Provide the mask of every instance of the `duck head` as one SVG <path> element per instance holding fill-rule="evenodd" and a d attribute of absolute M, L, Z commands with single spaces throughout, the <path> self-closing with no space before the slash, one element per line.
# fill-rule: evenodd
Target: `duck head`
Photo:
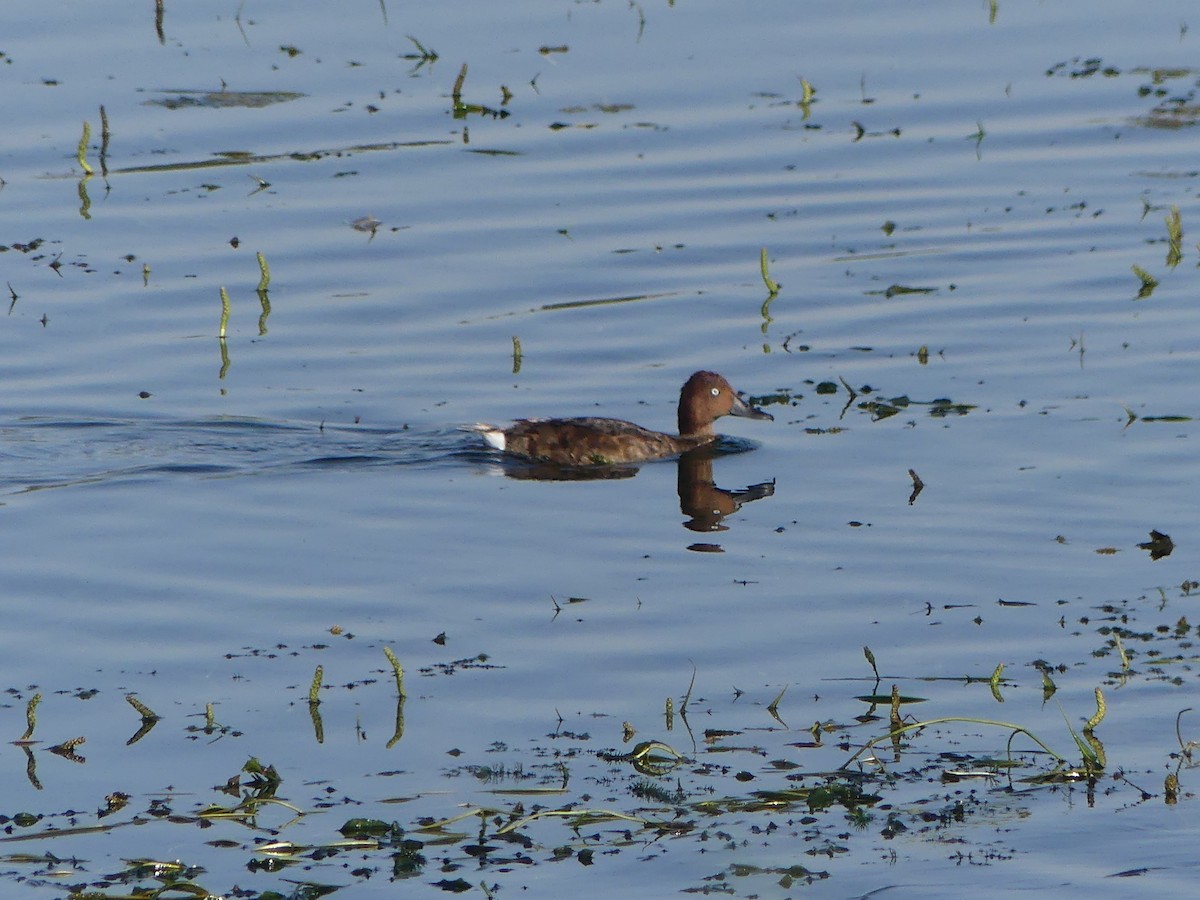
<path fill-rule="evenodd" d="M 698 371 L 691 376 L 682 388 L 678 411 L 678 427 L 680 436 L 707 435 L 712 434 L 712 424 L 719 417 L 729 415 L 757 419 L 774 420 L 772 415 L 752 406 L 740 398 L 726 379 L 718 374 L 707 371 Z"/>

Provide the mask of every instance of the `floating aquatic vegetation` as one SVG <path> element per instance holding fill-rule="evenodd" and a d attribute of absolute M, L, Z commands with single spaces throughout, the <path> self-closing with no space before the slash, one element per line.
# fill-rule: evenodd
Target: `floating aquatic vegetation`
<path fill-rule="evenodd" d="M 928 414 L 934 418 L 965 415 L 977 408 L 976 404 L 959 403 L 946 398 L 941 398 L 925 401 L 913 400 L 905 395 L 875 400 L 868 400 L 858 404 L 858 408 L 870 414 L 873 421 L 877 421 L 891 417 L 914 406 L 928 406 Z"/>
<path fill-rule="evenodd" d="M 1070 60 L 1057 63 L 1051 66 L 1045 73 L 1048 77 L 1066 77 L 1074 79 L 1087 78 L 1097 74 L 1107 77 L 1115 77 L 1121 74 L 1120 70 L 1112 66 L 1105 66 L 1102 59 L 1098 57 L 1083 58 L 1075 57 Z"/>
<path fill-rule="evenodd" d="M 165 89 L 158 92 L 173 95 L 166 97 L 146 100 L 144 105 L 161 106 L 169 109 L 200 108 L 241 108 L 256 109 L 305 98 L 307 94 L 285 91 L 235 91 L 225 90 L 217 91 L 174 89 Z"/>
<path fill-rule="evenodd" d="M 414 53 L 402 54 L 400 58 L 407 60 L 414 60 L 417 64 L 413 67 L 412 72 L 415 72 L 423 66 L 437 61 L 439 54 L 435 51 L 426 47 L 415 37 L 411 35 L 405 35 L 411 43 L 412 42 L 418 52 Z"/>
<path fill-rule="evenodd" d="M 804 854 L 815 859 L 852 852 L 856 842 L 907 836 L 914 841 L 954 840 L 978 849 L 977 826 L 1001 821 L 1010 814 L 1014 795 L 1075 785 L 1092 795 L 1109 762 L 1098 733 L 1108 708 L 1103 690 L 1095 688 L 1096 711 L 1078 729 L 1063 715 L 1080 761 L 1074 762 L 1023 723 L 950 714 L 914 719 L 904 710 L 923 700 L 895 686 L 888 692 L 875 691 L 859 699 L 888 707 L 889 713 L 818 722 L 805 731 L 813 740 L 790 740 L 796 733 L 755 723 L 754 716 L 777 714 L 783 691 L 746 706 L 740 691 L 719 714 L 750 716 L 746 721 L 707 729 L 689 754 L 663 739 L 645 739 L 626 752 L 588 748 L 592 735 L 558 731 L 546 738 L 553 746 L 480 745 L 488 762 L 465 762 L 442 775 L 485 787 L 490 798 L 485 804 L 446 799 L 444 816 L 414 813 L 401 822 L 381 814 L 385 803 L 410 803 L 417 797 L 366 797 L 361 786 L 353 790 L 355 814 L 335 820 L 328 816 L 345 773 L 294 781 L 280 774 L 295 765 L 287 759 L 269 765 L 252 756 L 226 782 L 207 789 L 182 781 L 168 795 L 145 798 L 113 791 L 94 815 L 77 810 L 0 816 L 7 834 L 0 842 L 37 842 L 40 848 L 63 837 L 105 833 L 136 823 L 144 827 L 204 829 L 223 824 L 245 830 L 244 838 L 226 830 L 187 859 L 166 861 L 133 853 L 122 871 L 93 871 L 87 858 L 58 859 L 51 851 L 2 855 L 5 865 L 25 875 L 68 874 L 79 896 L 227 896 L 226 870 L 215 868 L 213 857 L 234 856 L 229 872 L 255 872 L 264 898 L 277 886 L 297 896 L 321 896 L 333 881 L 441 876 L 453 884 L 463 866 L 482 867 L 498 887 L 514 874 L 567 858 L 592 866 L 669 841 L 672 853 L 714 854 L 716 872 L 700 879 L 706 893 L 734 878 L 749 879 L 747 886 L 809 882 L 834 877 L 830 872 L 794 861 L 796 837 Z M 1107 609 L 1110 647 L 1137 641 L 1148 648 L 1166 639 L 1185 646 L 1195 630 L 1181 618 L 1165 634 L 1156 628 L 1134 637 L 1132 607 Z M 1177 803 L 1187 793 L 1179 778 L 1196 749 L 1177 720 L 1178 770 L 1165 776 L 1163 803 Z M 693 698 L 694 674 L 676 709 L 681 722 L 697 703 L 712 715 L 713 700 Z M 840 765 L 810 770 L 802 755 L 844 751 Z M 962 680 L 999 689 L 1005 666 Z M 52 748 L 61 757 L 83 763 L 72 751 L 84 742 L 81 736 Z M 1124 653 L 1121 678 L 1138 678 L 1131 651 Z M 869 646 L 862 650 L 878 687 L 880 666 Z M 738 851 L 748 840 L 755 843 L 756 862 L 747 862 Z M 402 695 L 399 660 L 384 647 Z M 803 821 L 803 830 L 778 829 L 782 819 Z M 949 796 L 945 785 L 978 784 Z M 984 746 L 964 750 L 963 736 Z M 1120 791 L 1121 774 L 1105 790 Z M 1035 665 L 1047 681 L 1049 665 Z M 1031 815 L 1028 799 L 1019 814 Z"/>
<path fill-rule="evenodd" d="M 465 103 L 462 98 L 462 91 L 468 71 L 468 65 L 464 62 L 461 67 L 452 89 L 452 114 L 455 119 L 464 119 L 469 115 L 489 116 L 493 118 L 505 118 L 511 113 L 505 109 L 495 109 L 482 105 Z M 502 88 L 503 105 L 511 95 L 507 90 Z"/>

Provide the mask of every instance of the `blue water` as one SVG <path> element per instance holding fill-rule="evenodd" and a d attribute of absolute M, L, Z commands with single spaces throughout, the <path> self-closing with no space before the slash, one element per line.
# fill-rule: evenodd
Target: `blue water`
<path fill-rule="evenodd" d="M 0 771 L 6 809 L 46 814 L 0 852 L 78 860 L 71 865 L 5 856 L 4 872 L 31 895 L 57 896 L 148 857 L 205 866 L 194 880 L 213 893 L 292 891 L 297 880 L 339 884 L 353 897 L 394 894 L 389 851 L 361 849 L 276 872 L 246 866 L 266 838 L 330 847 L 352 816 L 398 822 L 428 857 L 409 890 L 457 877 L 548 897 L 603 888 L 653 898 L 703 886 L 762 896 L 1085 890 L 1096 897 L 1185 888 L 1193 879 L 1188 768 L 1178 806 L 1163 803 L 1163 777 L 1179 765 L 1176 714 L 1191 705 L 1196 375 L 1198 361 L 1194 45 L 1187 4 L 1002 3 L 838 6 L 766 0 L 750 9 L 726 4 L 254 4 L 200 9 L 166 3 L 160 43 L 152 11 L 103 2 L 11 9 L 0 45 L 6 128 L 0 147 L 0 281 L 9 293 L 0 335 L 5 390 L 0 429 L 6 719 L 14 741 L 38 692 L 34 779 L 17 748 Z M 857 723 L 874 681 L 862 647 L 871 646 L 884 682 L 926 699 L 907 714 L 1019 722 L 1068 757 L 1102 687 L 1107 769 L 1095 788 L 976 782 L 939 791 L 943 752 L 1002 755 L 1005 731 L 951 723 L 916 736 L 879 808 L 860 832 L 835 813 L 726 811 L 668 838 L 612 821 L 575 830 L 555 818 L 529 824 L 531 864 L 486 864 L 418 829 L 464 810 L 569 806 L 688 819 L 630 795 L 636 772 L 594 754 L 622 748 L 622 722 L 689 755 L 693 763 L 658 780 L 694 800 L 789 787 L 781 761 L 830 773 L 887 723 Z M 669 430 L 680 383 L 696 368 L 716 369 L 774 413 L 774 423 L 723 420 L 731 451 L 713 460 L 713 482 L 726 491 L 775 482 L 708 533 L 687 529 L 673 460 L 612 480 L 537 481 L 491 454 L 462 425 L 537 415 L 613 415 Z M 250 756 L 278 767 L 288 807 L 268 803 L 251 822 L 196 819 Z M 404 663 L 403 735 L 396 743 L 397 696 L 384 646 Z M 928 824 L 934 793 L 969 810 L 961 822 Z M 1154 529 L 1171 535 L 1176 551 L 1157 562 L 1136 546 Z M 1181 262 L 1169 265 L 1166 218 L 1175 205 L 1182 219 Z M 305 702 L 316 665 L 324 666 L 320 734 Z M 466 62 L 461 101 L 508 115 L 453 114 L 452 86 Z M 780 869 L 799 863 L 830 877 L 782 888 Z M 593 865 L 550 864 L 556 847 L 596 849 Z M 130 692 L 164 718 L 130 746 L 140 724 Z M 934 679 L 988 678 L 1001 662 L 1007 679 L 999 704 L 986 684 Z M 781 291 L 769 304 L 758 261 L 763 247 Z M 43 830 L 117 824 L 110 832 L 49 837 Z M 47 749 L 81 735 L 80 765 Z M 259 252 L 269 264 L 269 312 L 258 297 Z M 117 789 L 133 797 L 121 813 L 95 814 Z M 472 765 L 508 769 L 494 785 L 465 774 Z M 1047 702 L 1036 660 L 1051 665 L 1058 692 Z M 513 796 L 493 789 L 560 785 L 564 792 Z M 1018 740 L 1026 776 L 1049 766 Z M 232 301 L 225 342 L 218 341 L 222 286 Z M 814 721 L 829 726 L 821 748 L 802 748 Z M 90 123 L 86 179 L 76 156 L 84 121 Z M 885 419 L 861 403 L 911 400 Z M 887 812 L 905 816 L 909 831 L 885 838 Z M 1159 281 L 1143 300 L 1136 265 Z M 676 713 L 690 687 L 689 732 Z M 100 106 L 110 130 L 102 171 Z M 422 63 L 409 34 L 439 55 Z M 218 730 L 198 731 L 212 703 Z"/>

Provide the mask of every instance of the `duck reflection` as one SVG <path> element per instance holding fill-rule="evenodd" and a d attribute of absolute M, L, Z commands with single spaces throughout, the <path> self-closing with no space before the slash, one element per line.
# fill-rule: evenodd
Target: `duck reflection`
<path fill-rule="evenodd" d="M 723 519 L 739 510 L 743 504 L 774 495 L 775 480 L 749 486 L 741 490 L 728 490 L 716 486 L 713 474 L 713 460 L 718 454 L 711 448 L 703 448 L 682 455 L 678 461 L 677 488 L 681 512 L 690 518 L 683 525 L 690 530 L 707 533 L 726 531 L 730 527 L 721 523 Z"/>
<path fill-rule="evenodd" d="M 728 449 L 710 446 L 682 454 L 677 459 L 677 490 L 681 512 L 688 517 L 683 526 L 694 532 L 711 533 L 726 531 L 730 528 L 721 521 L 736 512 L 746 503 L 772 496 L 775 488 L 775 480 L 760 483 L 738 490 L 729 490 L 716 486 L 713 470 L 713 460 L 729 453 Z M 587 481 L 631 478 L 639 472 L 639 466 L 564 466 L 556 464 L 506 460 L 503 471 L 507 477 L 519 480 L 554 481 Z M 706 546 L 693 548 L 720 551 L 718 547 Z"/>

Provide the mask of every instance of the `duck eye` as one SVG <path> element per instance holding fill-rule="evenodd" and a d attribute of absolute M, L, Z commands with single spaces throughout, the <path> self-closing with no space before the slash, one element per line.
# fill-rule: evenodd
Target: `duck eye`
<path fill-rule="evenodd" d="M 720 395 L 720 389 L 717 387 L 712 387 L 710 390 L 712 395 L 715 397 Z"/>

